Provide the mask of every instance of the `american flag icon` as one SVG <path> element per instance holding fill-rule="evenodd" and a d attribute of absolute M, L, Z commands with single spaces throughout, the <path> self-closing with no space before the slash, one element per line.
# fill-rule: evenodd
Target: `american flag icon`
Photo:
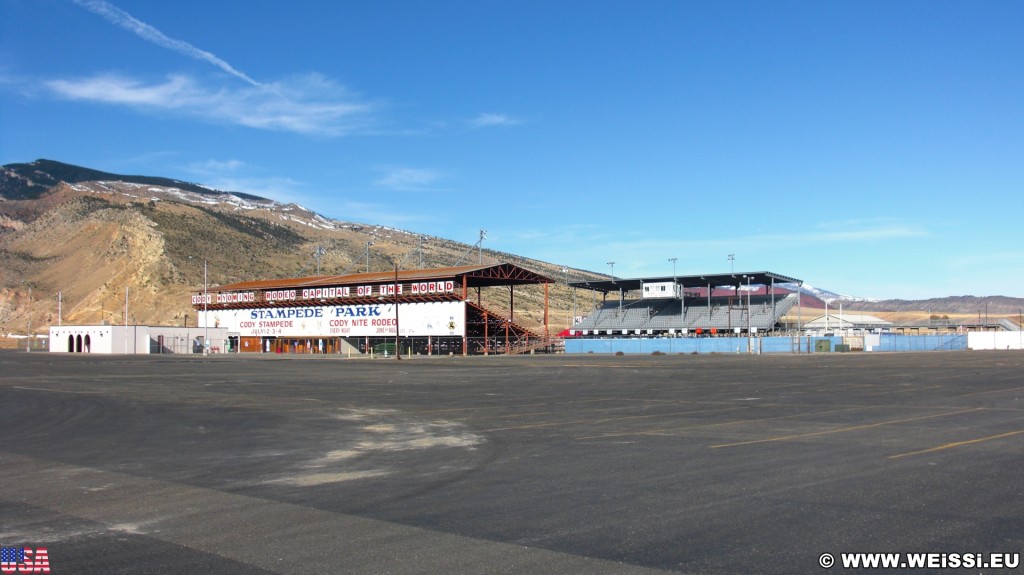
<path fill-rule="evenodd" d="M 2 547 L 0 551 L 0 570 L 3 574 L 16 573 L 51 573 L 48 553 L 48 549 L 41 547 L 36 549 L 20 547 Z"/>
<path fill-rule="evenodd" d="M 24 563 L 25 559 L 25 549 L 22 547 L 2 547 L 2 551 L 0 551 L 0 563 L 9 564 L 7 563 L 13 564 Z"/>

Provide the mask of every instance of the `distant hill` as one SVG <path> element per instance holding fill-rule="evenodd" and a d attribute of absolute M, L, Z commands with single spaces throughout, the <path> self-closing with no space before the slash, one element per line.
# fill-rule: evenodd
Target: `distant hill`
<path fill-rule="evenodd" d="M 834 295 L 823 297 L 822 290 L 810 289 L 803 292 L 802 305 L 806 307 L 824 309 L 827 300 L 830 309 L 836 309 L 841 304 L 846 311 L 868 311 L 902 313 L 947 314 L 974 314 L 987 311 L 990 315 L 1015 316 L 1024 309 L 1024 298 L 1016 298 L 1004 296 L 955 296 L 917 300 L 888 299 L 882 300 L 858 298 Z"/>
<path fill-rule="evenodd" d="M 476 261 L 477 253 L 469 244 L 383 226 L 330 219 L 295 204 L 284 204 L 252 195 L 214 190 L 200 185 L 159 177 L 118 175 L 48 160 L 0 166 L 0 334 L 24 332 L 30 322 L 37 333 L 57 322 L 57 292 L 63 293 L 62 320 L 68 323 L 122 322 L 126 287 L 129 299 L 129 322 L 176 325 L 195 321 L 188 294 L 203 287 L 203 262 L 207 264 L 209 286 L 247 280 L 315 275 L 341 274 L 394 268 L 441 267 Z M 804 306 L 813 308 L 839 297 L 847 310 L 971 315 L 987 307 L 989 314 L 1016 318 L 1024 299 L 964 296 L 920 301 L 859 301 L 807 286 Z M 514 254 L 483 249 L 484 263 L 506 261 L 536 271 L 557 281 L 549 287 L 550 323 L 555 330 L 569 326 L 573 299 L 562 266 Z M 542 319 L 544 296 L 542 287 L 516 289 L 516 312 Z M 607 279 L 608 275 L 570 268 L 568 280 Z M 507 306 L 507 295 L 498 294 L 490 305 Z M 372 241 L 367 262 L 367 243 Z"/>
<path fill-rule="evenodd" d="M 1024 309 L 1024 298 L 1016 298 L 1004 296 L 952 296 L 948 297 L 919 300 L 903 300 L 897 299 L 868 302 L 858 302 L 845 304 L 850 311 L 867 310 L 875 310 L 897 312 L 923 311 L 929 314 L 968 314 L 987 313 L 991 315 L 1008 316 L 1014 317 Z"/>

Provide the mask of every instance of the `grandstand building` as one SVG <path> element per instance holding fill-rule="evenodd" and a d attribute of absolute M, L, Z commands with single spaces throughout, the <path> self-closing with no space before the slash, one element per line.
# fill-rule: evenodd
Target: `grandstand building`
<path fill-rule="evenodd" d="M 587 281 L 571 283 L 571 287 L 590 291 L 603 297 L 600 304 L 596 304 L 594 311 L 574 324 L 565 334 L 569 337 L 702 337 L 744 334 L 767 334 L 783 329 L 782 318 L 795 307 L 799 310 L 800 298 L 794 289 L 785 289 L 784 285 L 799 287 L 802 280 L 770 272 L 741 273 Z M 618 296 L 610 300 L 608 295 Z"/>
<path fill-rule="evenodd" d="M 429 269 L 381 272 L 241 282 L 193 293 L 192 303 L 203 327 L 227 328 L 224 351 L 260 353 L 303 353 L 392 354 L 396 352 L 428 355 L 514 353 L 532 351 L 550 345 L 548 334 L 548 286 L 553 280 L 509 263 Z M 515 312 L 515 286 L 544 284 L 545 304 L 542 324 Z M 507 304 L 498 309 L 484 305 L 480 290 L 497 287 L 507 294 Z"/>

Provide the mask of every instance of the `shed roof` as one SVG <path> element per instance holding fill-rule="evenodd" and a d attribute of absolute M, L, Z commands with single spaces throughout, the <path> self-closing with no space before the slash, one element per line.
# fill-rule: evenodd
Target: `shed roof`
<path fill-rule="evenodd" d="M 828 327 L 847 327 L 851 328 L 862 327 L 893 327 L 892 323 L 874 316 L 861 314 L 852 314 L 844 313 L 841 315 L 829 313 L 813 319 L 803 324 L 803 328 L 813 328 L 826 327 L 826 317 Z"/>

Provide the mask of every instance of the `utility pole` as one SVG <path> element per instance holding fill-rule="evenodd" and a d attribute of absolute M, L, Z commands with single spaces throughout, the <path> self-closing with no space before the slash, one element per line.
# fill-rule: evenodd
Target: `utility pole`
<path fill-rule="evenodd" d="M 26 352 L 31 352 L 31 325 L 32 303 L 32 289 L 30 284 L 28 287 L 28 294 L 29 306 L 28 304 L 26 343 Z"/>
<path fill-rule="evenodd" d="M 326 253 L 326 249 L 319 245 L 318 245 L 314 252 L 314 256 L 316 260 L 316 273 L 319 277 L 321 266 L 321 257 Z"/>

